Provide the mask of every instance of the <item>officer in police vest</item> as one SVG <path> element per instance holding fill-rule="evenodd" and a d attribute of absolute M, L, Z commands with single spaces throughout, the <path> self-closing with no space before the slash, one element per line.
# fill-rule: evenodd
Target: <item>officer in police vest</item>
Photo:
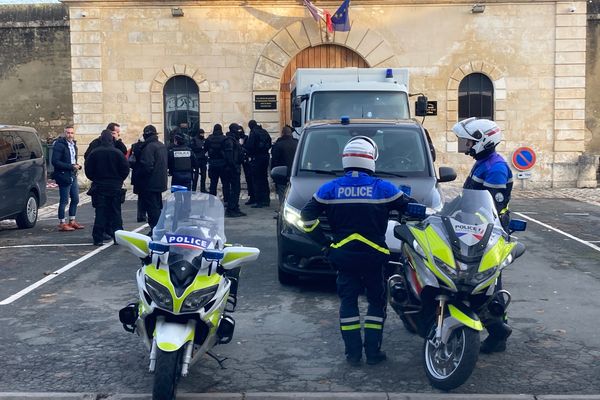
<path fill-rule="evenodd" d="M 337 280 L 337 290 L 341 301 L 340 308 L 340 327 L 345 346 L 346 360 L 352 365 L 361 365 L 363 345 L 358 297 L 366 287 L 368 310 L 362 325 L 364 329 L 364 350 L 368 364 L 376 364 L 386 359 L 386 355 L 381 349 L 383 327 L 386 314 L 386 292 L 384 274 L 384 267 L 389 258 L 390 252 L 386 245 L 385 240 L 389 212 L 393 209 L 403 213 L 407 204 L 415 201 L 389 182 L 372 176 L 375 170 L 375 162 L 378 156 L 377 146 L 371 138 L 363 136 L 355 136 L 345 145 L 342 156 L 342 162 L 345 173 L 343 177 L 338 178 L 321 186 L 300 212 L 305 231 L 318 242 L 326 245 L 325 251 L 333 267 L 338 271 Z M 318 218 L 325 211 L 332 231 L 332 238 L 326 238 L 319 226 Z"/>
<path fill-rule="evenodd" d="M 502 139 L 502 132 L 494 121 L 472 117 L 458 122 L 452 129 L 456 136 L 466 140 L 466 154 L 472 156 L 476 161 L 463 187 L 466 189 L 483 190 L 489 191 L 494 201 L 503 228 L 508 232 L 510 217 L 508 206 L 511 196 L 513 184 L 513 177 L 512 172 L 504 158 L 496 152 L 496 148 Z M 512 332 L 505 315 L 501 317 L 482 318 L 489 335 L 481 344 L 480 351 L 484 353 L 501 352 L 506 350 L 506 341 Z M 502 290 L 502 277 L 500 274 L 496 283 L 496 291 Z M 505 304 L 503 297 L 500 303 Z"/>
<path fill-rule="evenodd" d="M 185 137 L 179 133 L 174 136 L 174 146 L 170 148 L 168 156 L 168 167 L 169 173 L 172 177 L 171 185 L 177 185 L 184 186 L 191 191 L 193 168 L 196 163 L 194 154 L 189 146 L 185 142 Z"/>

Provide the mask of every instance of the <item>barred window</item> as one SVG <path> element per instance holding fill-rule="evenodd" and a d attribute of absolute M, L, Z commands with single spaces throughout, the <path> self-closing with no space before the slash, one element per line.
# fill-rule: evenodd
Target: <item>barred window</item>
<path fill-rule="evenodd" d="M 473 73 L 464 77 L 459 86 L 458 93 L 458 116 L 459 120 L 465 119 L 471 117 L 483 118 L 487 119 L 494 120 L 493 109 L 494 111 L 494 91 L 492 81 L 486 75 L 479 73 Z"/>

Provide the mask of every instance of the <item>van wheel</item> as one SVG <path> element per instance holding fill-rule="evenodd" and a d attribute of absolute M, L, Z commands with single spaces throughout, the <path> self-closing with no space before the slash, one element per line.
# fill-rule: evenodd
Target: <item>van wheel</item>
<path fill-rule="evenodd" d="M 23 209 L 20 214 L 17 214 L 16 221 L 18 228 L 22 229 L 26 229 L 34 227 L 36 223 L 38 216 L 38 201 L 36 196 L 33 192 L 29 192 L 28 196 Z"/>

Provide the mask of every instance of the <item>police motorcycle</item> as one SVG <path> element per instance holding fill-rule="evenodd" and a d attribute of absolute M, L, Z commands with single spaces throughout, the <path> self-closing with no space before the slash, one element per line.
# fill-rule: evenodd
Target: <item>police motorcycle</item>
<path fill-rule="evenodd" d="M 117 242 L 141 259 L 141 266 L 136 275 L 140 300 L 120 310 L 119 316 L 125 330 L 139 335 L 150 352 L 149 371 L 154 374 L 153 400 L 175 399 L 178 379 L 187 376 L 190 368 L 205 353 L 222 363 L 210 350 L 216 345 L 231 342 L 236 321 L 227 313 L 235 311 L 236 298 L 229 290 L 236 288 L 241 264 L 256 260 L 260 252 L 257 248 L 227 245 L 224 229 L 224 206 L 218 198 L 210 194 L 189 192 L 185 187 L 175 187 L 166 203 L 151 239 L 146 235 L 120 230 L 115 233 Z"/>
<path fill-rule="evenodd" d="M 427 215 L 425 205 L 412 203 L 408 205 L 408 218 L 401 221 L 389 221 L 385 240 L 398 261 L 391 261 L 389 266 L 392 271 L 388 281 L 388 302 L 400 317 L 406 329 L 424 338 L 423 355 L 425 372 L 432 386 L 442 390 L 449 390 L 459 387 L 468 379 L 475 367 L 480 349 L 480 332 L 484 327 L 482 322 L 494 317 L 501 318 L 510 302 L 510 293 L 504 290 L 495 291 L 496 281 L 502 270 L 508 266 L 524 253 L 525 247 L 502 229 L 492 197 L 488 191 L 463 189 L 462 193 L 445 205 L 440 212 Z M 526 221 L 512 220 L 509 227 L 509 233 L 526 230 Z"/>

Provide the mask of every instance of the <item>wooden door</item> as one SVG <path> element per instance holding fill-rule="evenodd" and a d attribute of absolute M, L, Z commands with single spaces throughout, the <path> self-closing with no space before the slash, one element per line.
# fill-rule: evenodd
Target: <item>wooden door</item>
<path fill-rule="evenodd" d="M 361 56 L 349 49 L 338 45 L 326 44 L 307 48 L 296 55 L 287 66 L 283 73 L 281 81 L 279 98 L 280 120 L 281 127 L 286 124 L 291 124 L 291 110 L 290 87 L 290 82 L 297 68 L 338 68 L 351 67 L 368 68 L 369 66 Z"/>

